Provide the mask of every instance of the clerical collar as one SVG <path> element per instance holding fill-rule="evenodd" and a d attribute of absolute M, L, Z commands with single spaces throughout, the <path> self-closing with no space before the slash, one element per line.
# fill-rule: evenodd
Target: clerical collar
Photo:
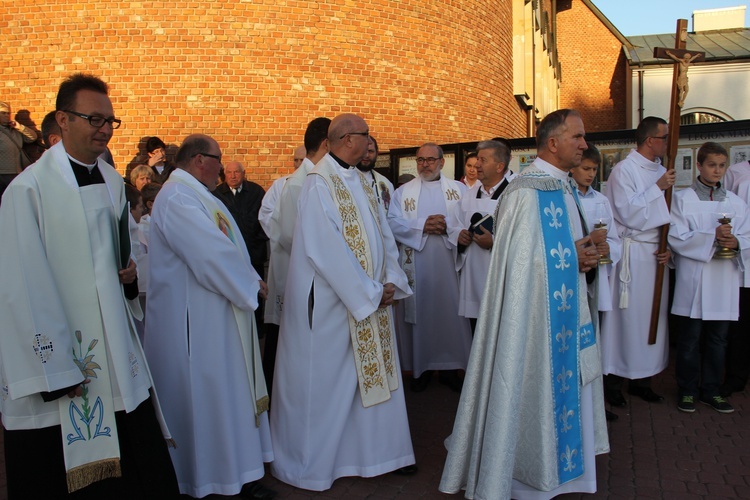
<path fill-rule="evenodd" d="M 91 172 L 98 164 L 98 160 L 96 161 L 92 164 L 87 164 L 80 161 L 74 158 L 69 154 L 66 152 L 67 155 L 70 161 L 78 165 L 85 167 Z"/>
<path fill-rule="evenodd" d="M 357 167 L 350 165 L 346 162 L 341 159 L 331 152 L 329 152 L 329 155 L 341 166 L 346 169 L 352 169 Z"/>
<path fill-rule="evenodd" d="M 537 157 L 535 161 L 537 167 L 541 170 L 550 175 L 560 180 L 568 182 L 569 176 L 569 172 L 560 169 L 542 159 Z"/>

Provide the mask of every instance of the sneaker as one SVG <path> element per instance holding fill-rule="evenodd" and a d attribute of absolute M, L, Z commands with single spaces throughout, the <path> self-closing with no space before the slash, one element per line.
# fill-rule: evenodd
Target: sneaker
<path fill-rule="evenodd" d="M 687 413 L 691 413 L 695 412 L 695 402 L 693 396 L 683 396 L 678 403 L 677 406 L 679 410 Z"/>
<path fill-rule="evenodd" d="M 730 413 L 734 412 L 734 408 L 729 403 L 726 399 L 720 396 L 715 396 L 710 398 L 701 398 L 700 400 L 702 403 L 710 406 L 718 412 L 723 413 Z"/>

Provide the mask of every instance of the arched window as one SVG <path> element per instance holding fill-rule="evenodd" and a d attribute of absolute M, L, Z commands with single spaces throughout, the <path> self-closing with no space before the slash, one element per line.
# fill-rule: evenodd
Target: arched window
<path fill-rule="evenodd" d="M 725 116 L 704 110 L 698 110 L 694 109 L 682 114 L 680 120 L 680 125 L 687 125 L 724 122 L 732 119 Z"/>

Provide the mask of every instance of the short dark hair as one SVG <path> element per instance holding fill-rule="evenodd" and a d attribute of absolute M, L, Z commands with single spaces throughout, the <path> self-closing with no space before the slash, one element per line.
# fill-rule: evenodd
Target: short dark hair
<path fill-rule="evenodd" d="M 187 137 L 178 150 L 175 159 L 175 164 L 180 168 L 185 169 L 193 156 L 200 153 L 205 153 L 212 146 L 207 136 L 199 135 Z"/>
<path fill-rule="evenodd" d="M 476 152 L 471 152 L 466 155 L 464 163 L 464 166 L 469 162 L 467 161 L 473 158 L 477 158 L 478 156 Z"/>
<path fill-rule="evenodd" d="M 699 149 L 697 155 L 697 164 L 703 164 L 709 154 L 713 154 L 722 155 L 728 158 L 729 156 L 726 149 L 720 144 L 715 142 L 705 142 Z"/>
<path fill-rule="evenodd" d="M 376 139 L 371 134 L 369 137 L 373 142 L 375 148 L 376 154 L 376 155 L 379 154 L 379 147 Z"/>
<path fill-rule="evenodd" d="M 141 191 L 141 195 L 143 199 L 144 205 L 149 201 L 154 201 L 159 191 L 162 187 L 162 184 L 157 182 L 152 182 L 147 184 L 143 187 Z"/>
<path fill-rule="evenodd" d="M 132 185 L 127 183 L 124 185 L 125 189 L 126 201 L 130 204 L 130 209 L 134 208 L 138 204 L 138 200 L 142 197 L 141 193 Z"/>
<path fill-rule="evenodd" d="M 51 134 L 61 135 L 61 130 L 59 125 L 56 120 L 56 111 L 50 111 L 44 118 L 42 122 L 41 129 L 42 136 L 44 144 L 47 148 L 51 147 L 49 138 Z"/>
<path fill-rule="evenodd" d="M 572 109 L 560 109 L 548 114 L 542 121 L 537 129 L 536 136 L 537 150 L 547 150 L 547 142 L 549 138 L 558 133 L 560 127 L 564 126 L 566 121 L 569 116 L 580 117 L 580 113 Z"/>
<path fill-rule="evenodd" d="M 509 165 L 511 153 L 507 145 L 499 141 L 491 140 L 489 141 L 481 141 L 477 146 L 477 152 L 487 149 L 492 150 L 495 160 L 502 163 L 507 168 Z"/>
<path fill-rule="evenodd" d="M 107 84 L 102 80 L 94 75 L 82 73 L 74 73 L 64 80 L 61 84 L 59 88 L 56 100 L 56 110 L 61 111 L 72 109 L 74 107 L 77 93 L 82 90 L 88 90 L 106 95 L 108 95 L 109 89 Z"/>
<path fill-rule="evenodd" d="M 331 121 L 329 118 L 322 117 L 318 117 L 309 122 L 304 137 L 304 145 L 308 154 L 313 154 L 318 151 L 323 141 L 327 139 L 328 135 L 328 131 Z"/>
<path fill-rule="evenodd" d="M 582 160 L 590 160 L 598 166 L 600 166 L 602 159 L 601 154 L 597 147 L 588 141 L 586 142 L 587 148 L 582 155 Z"/>
<path fill-rule="evenodd" d="M 657 132 L 659 125 L 667 125 L 667 121 L 658 117 L 650 116 L 644 118 L 639 124 L 636 130 L 636 145 L 641 146 L 650 137 Z"/>
<path fill-rule="evenodd" d="M 154 136 L 155 137 L 149 137 L 146 142 L 146 149 L 147 153 L 151 153 L 157 149 L 161 148 L 166 149 L 165 143 L 158 137 Z"/>

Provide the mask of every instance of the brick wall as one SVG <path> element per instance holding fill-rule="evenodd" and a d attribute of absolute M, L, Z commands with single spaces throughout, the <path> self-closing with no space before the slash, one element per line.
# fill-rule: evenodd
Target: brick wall
<path fill-rule="evenodd" d="M 116 2 L 1 2 L 0 99 L 10 101 L 14 112 L 27 108 L 38 127 L 45 113 L 53 109 L 57 87 L 63 78 L 76 70 L 94 73 L 109 82 L 116 115 L 124 120 L 110 144 L 118 167 L 121 171 L 139 155 L 139 145 L 147 136 L 158 135 L 167 143 L 177 145 L 188 133 L 208 133 L 218 140 L 227 159 L 241 160 L 248 169 L 248 177 L 266 187 L 276 178 L 292 170 L 292 149 L 301 144 L 307 122 L 318 115 L 332 117 L 343 112 L 355 112 L 366 118 L 382 149 L 413 146 L 428 140 L 445 143 L 485 139 L 497 135 L 516 137 L 524 135 L 524 118 L 512 95 L 512 40 L 510 0 L 375 0 L 371 1 L 333 0 L 311 1 L 232 1 Z"/>
<path fill-rule="evenodd" d="M 558 2 L 557 27 L 558 52 L 562 70 L 562 77 L 560 91 L 560 108 L 574 108 L 580 111 L 587 131 L 601 131 L 622 129 L 626 128 L 626 74 L 625 61 L 621 43 L 581 0 L 564 0 Z"/>

